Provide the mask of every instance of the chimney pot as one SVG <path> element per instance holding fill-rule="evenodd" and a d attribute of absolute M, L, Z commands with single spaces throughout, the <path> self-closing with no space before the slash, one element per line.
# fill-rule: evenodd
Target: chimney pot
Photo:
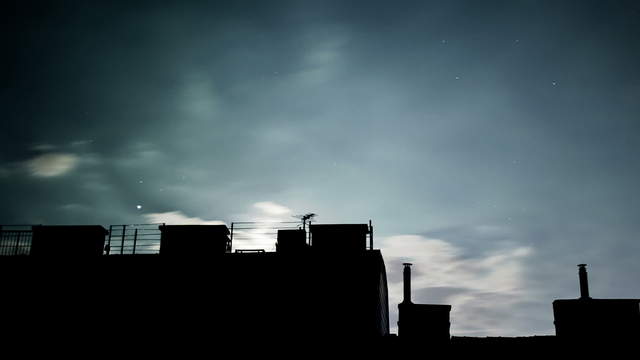
<path fill-rule="evenodd" d="M 589 292 L 588 279 L 588 275 L 586 269 L 587 264 L 580 264 L 578 265 L 579 269 L 579 274 L 580 294 L 580 298 L 583 299 L 590 299 Z"/>
<path fill-rule="evenodd" d="M 411 263 L 403 263 L 404 269 L 403 269 L 404 291 L 404 296 L 403 303 L 406 304 L 410 304 L 411 302 Z"/>

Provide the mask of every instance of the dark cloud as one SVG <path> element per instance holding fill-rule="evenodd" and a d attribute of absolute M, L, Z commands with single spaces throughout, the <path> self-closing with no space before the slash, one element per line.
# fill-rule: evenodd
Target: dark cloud
<path fill-rule="evenodd" d="M 635 188 L 640 179 L 638 126 L 640 71 L 638 7 L 633 1 L 445 1 L 384 1 L 172 2 L 14 2 L 3 11 L 2 34 L 6 65 L 1 69 L 0 192 L 6 206 L 0 210 L 1 223 L 112 223 L 145 221 L 145 214 L 181 213 L 190 218 L 232 221 L 257 202 L 275 201 L 297 212 L 314 211 L 322 222 L 363 222 L 373 218 L 378 238 L 414 233 L 455 246 L 457 259 L 479 259 L 503 249 L 530 248 L 533 253 L 520 260 L 526 270 L 521 282 L 540 291 L 530 305 L 521 305 L 523 321 L 540 330 L 548 313 L 540 303 L 573 294 L 575 263 L 588 262 L 594 269 L 594 296 L 637 296 L 639 205 Z M 34 166 L 49 170 L 49 177 L 35 176 Z M 390 278 L 395 279 L 398 263 L 388 263 Z"/>

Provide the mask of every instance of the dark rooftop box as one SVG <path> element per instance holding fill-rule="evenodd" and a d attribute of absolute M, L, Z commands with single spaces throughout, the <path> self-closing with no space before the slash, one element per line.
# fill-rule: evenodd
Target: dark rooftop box
<path fill-rule="evenodd" d="M 103 254 L 105 241 L 105 237 L 108 232 L 104 227 L 97 225 L 71 226 L 47 226 L 39 225 L 33 227 L 33 235 L 31 249 L 31 256 L 63 256 L 67 257 L 98 256 Z"/>
<path fill-rule="evenodd" d="M 345 253 L 362 252 L 366 250 L 366 239 L 369 229 L 367 224 L 318 224 L 314 225 L 310 225 L 312 248 L 315 251 L 322 251 L 340 253 Z"/>
<path fill-rule="evenodd" d="M 412 303 L 400 303 L 399 310 L 398 335 L 402 338 L 407 338 L 422 341 L 426 343 L 445 343 L 449 341 L 450 337 L 450 317 L 451 305 L 414 304 Z"/>
<path fill-rule="evenodd" d="M 591 339 L 633 338 L 637 340 L 640 336 L 640 299 L 589 299 L 577 299 L 557 300 L 553 301 L 554 321 L 557 338 L 583 341 Z"/>
<path fill-rule="evenodd" d="M 306 240 L 306 231 L 301 229 L 289 229 L 285 230 L 278 230 L 277 235 L 277 252 L 282 253 L 298 253 L 301 251 L 305 251 L 308 247 Z"/>
<path fill-rule="evenodd" d="M 160 255 L 179 255 L 196 256 L 222 254 L 227 253 L 231 251 L 231 242 L 229 238 L 229 230 L 226 225 L 160 225 L 161 236 Z"/>

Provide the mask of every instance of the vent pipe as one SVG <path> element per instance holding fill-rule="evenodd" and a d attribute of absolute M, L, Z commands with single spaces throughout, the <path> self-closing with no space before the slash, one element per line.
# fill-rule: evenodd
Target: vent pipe
<path fill-rule="evenodd" d="M 587 264 L 580 264 L 578 265 L 579 269 L 579 273 L 580 293 L 580 298 L 583 299 L 590 299 L 589 293 L 588 278 L 587 272 L 586 269 Z"/>
<path fill-rule="evenodd" d="M 411 263 L 404 263 L 403 265 L 404 267 L 403 272 L 404 292 L 404 296 L 403 303 L 406 304 L 410 304 L 411 302 Z"/>

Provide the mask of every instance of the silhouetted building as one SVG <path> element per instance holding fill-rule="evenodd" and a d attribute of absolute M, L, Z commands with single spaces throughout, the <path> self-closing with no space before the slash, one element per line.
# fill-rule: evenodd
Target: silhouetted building
<path fill-rule="evenodd" d="M 13 296 L 3 299 L 3 308 L 18 308 L 27 310 L 15 314 L 15 324 L 38 324 L 38 331 L 61 331 L 57 326 L 64 323 L 69 332 L 79 331 L 100 333 L 111 327 L 124 327 L 131 332 L 156 336 L 207 337 L 211 339 L 325 339 L 382 337 L 389 334 L 387 281 L 384 262 L 380 250 L 367 249 L 365 240 L 370 231 L 366 225 L 314 225 L 310 228 L 318 245 L 307 245 L 305 230 L 282 231 L 278 233 L 278 252 L 257 251 L 232 253 L 230 231 L 223 225 L 156 225 L 156 253 L 138 253 L 149 235 L 149 227 L 137 226 L 130 228 L 113 226 L 105 241 L 106 230 L 98 226 L 58 227 L 34 226 L 30 256 L 3 256 L 0 260 L 0 273 L 14 275 L 3 283 L 3 290 Z M 0 245 L 13 240 L 14 234 L 0 233 Z M 29 254 L 29 250 L 21 249 L 21 253 Z"/>
<path fill-rule="evenodd" d="M 577 299 L 557 300 L 553 302 L 554 321 L 557 339 L 564 342 L 589 342 L 593 343 L 603 342 L 610 343 L 636 341 L 640 340 L 640 299 L 594 299 L 589 296 L 589 291 L 586 264 L 579 264 L 579 279 L 581 296 Z"/>
<path fill-rule="evenodd" d="M 450 339 L 450 305 L 414 304 L 411 300 L 411 264 L 405 262 L 403 272 L 404 299 L 402 303 L 398 305 L 399 312 L 398 331 L 398 336 L 402 339 L 407 339 L 425 344 L 440 345 L 444 345 L 448 343 Z"/>
<path fill-rule="evenodd" d="M 148 342 L 155 345 L 176 342 L 198 342 L 200 346 L 242 341 L 251 342 L 268 339 L 275 348 L 290 348 L 300 341 L 322 345 L 342 340 L 377 339 L 367 343 L 409 351 L 445 346 L 454 355 L 494 354 L 494 350 L 524 349 L 544 353 L 560 344 L 583 352 L 587 348 L 578 344 L 634 344 L 640 337 L 640 299 L 591 299 L 585 264 L 579 265 L 580 299 L 553 301 L 556 336 L 506 337 L 450 337 L 450 305 L 414 304 L 411 299 L 411 264 L 405 262 L 403 270 L 404 299 L 399 305 L 398 336 L 390 336 L 386 268 L 381 252 L 373 249 L 372 224 L 313 224 L 307 233 L 304 227 L 278 229 L 275 253 L 257 249 L 232 252 L 232 241 L 245 229 L 235 233 L 224 225 L 112 225 L 108 231 L 100 226 L 66 226 L 0 227 L 0 267 L 3 294 L 0 298 L 3 328 L 36 340 L 54 336 L 59 341 L 110 338 L 114 332 L 131 334 L 130 342 Z"/>

